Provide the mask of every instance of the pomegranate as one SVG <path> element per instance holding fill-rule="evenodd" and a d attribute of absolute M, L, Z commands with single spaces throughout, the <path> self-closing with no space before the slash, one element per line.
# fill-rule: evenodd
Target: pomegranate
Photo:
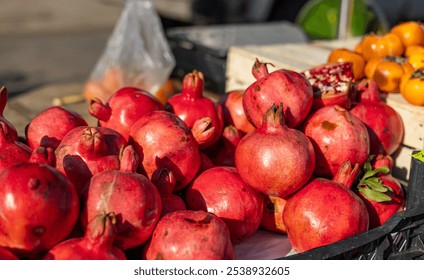
<path fill-rule="evenodd" d="M 370 154 L 374 155 L 383 154 L 391 155 L 398 149 L 402 142 L 404 134 L 404 128 L 402 120 L 400 116 L 392 107 L 381 101 L 377 84 L 374 80 L 362 80 L 357 86 L 360 96 L 360 102 L 355 104 L 351 110 L 350 108 L 350 113 L 365 123 L 370 137 Z"/>
<path fill-rule="evenodd" d="M 146 242 L 151 235 L 155 226 L 159 219 L 161 212 L 161 199 L 156 186 L 143 175 L 134 172 L 138 166 L 138 162 L 135 158 L 136 154 L 132 146 L 127 146 L 124 151 L 121 160 L 121 170 L 106 170 L 93 175 L 88 186 L 84 201 L 83 208 L 81 215 L 81 222 L 84 228 L 93 219 L 100 214 L 105 213 L 114 212 L 116 216 L 116 221 L 115 225 L 117 232 L 114 243 L 114 245 L 124 250 L 136 247 Z"/>
<path fill-rule="evenodd" d="M 211 118 L 207 117 L 203 117 L 195 121 L 191 129 L 192 134 L 199 146 L 199 148 L 208 143 L 215 137 L 215 127 L 212 126 L 212 122 Z"/>
<path fill-rule="evenodd" d="M 113 245 L 114 240 L 116 233 L 115 226 L 117 218 L 113 212 L 105 214 L 101 214 L 93 218 L 90 222 L 83 238 L 70 238 L 56 245 L 45 254 L 43 258 L 45 260 L 126 260 L 126 257 L 123 251 Z"/>
<path fill-rule="evenodd" d="M 307 116 L 311 110 L 313 99 L 313 95 L 312 86 L 304 76 L 294 71 L 286 69 L 280 69 L 269 73 L 267 67 L 267 63 L 263 63 L 256 60 L 253 66 L 252 71 L 253 75 L 257 80 L 248 87 L 244 92 L 242 101 L 245 114 L 251 124 L 255 127 L 261 126 L 263 117 L 267 110 L 274 104 L 283 104 L 285 118 L 288 127 L 293 128 L 299 125 Z"/>
<path fill-rule="evenodd" d="M 226 93 L 219 98 L 218 103 L 222 106 L 224 115 L 224 125 L 226 126 L 231 125 L 237 128 L 242 134 L 246 134 L 254 129 L 254 127 L 248 120 L 244 111 L 243 104 L 243 98 L 244 90 L 233 90 Z"/>
<path fill-rule="evenodd" d="M 0 121 L 4 123 L 8 128 L 9 134 L 10 134 L 10 138 L 15 141 L 18 141 L 19 137 L 15 127 L 3 116 L 5 108 L 7 104 L 8 98 L 8 93 L 6 87 L 2 86 L 0 86 Z"/>
<path fill-rule="evenodd" d="M 201 163 L 197 174 L 199 174 L 206 170 L 211 168 L 215 166 L 215 165 L 209 157 L 205 153 L 201 152 L 200 155 L 201 159 Z"/>
<path fill-rule="evenodd" d="M 214 135 L 209 142 L 201 144 L 200 148 L 204 148 L 210 146 L 218 140 L 222 132 L 224 124 L 223 123 L 223 114 L 221 106 L 217 106 L 215 102 L 209 98 L 203 95 L 204 85 L 204 78 L 202 72 L 194 71 L 185 75 L 182 82 L 182 88 L 181 93 L 174 95 L 168 99 L 168 101 L 165 106 L 166 110 L 175 114 L 182 119 L 187 126 L 191 128 L 195 122 L 197 120 L 203 117 L 209 117 L 211 120 L 211 126 L 214 127 Z"/>
<path fill-rule="evenodd" d="M 262 218 L 261 223 L 261 227 L 269 231 L 279 233 L 286 234 L 287 230 L 283 220 L 283 215 L 284 209 L 287 199 L 282 198 L 274 196 L 265 196 L 264 205 L 264 209 Z"/>
<path fill-rule="evenodd" d="M 235 165 L 242 179 L 253 188 L 265 194 L 284 198 L 298 190 L 309 180 L 313 173 L 315 165 L 315 155 L 313 147 L 310 141 L 301 131 L 287 127 L 283 113 L 283 105 L 277 106 L 273 105 L 266 113 L 263 119 L 263 124 L 243 137 L 236 148 L 235 155 Z"/>
<path fill-rule="evenodd" d="M 386 166 L 381 166 L 377 168 L 373 168 L 371 162 L 364 163 L 364 174 L 355 190 L 364 201 L 369 213 L 370 221 L 370 228 L 374 228 L 382 225 L 392 216 L 398 211 L 402 211 L 405 204 L 405 195 L 402 187 L 398 181 L 390 174 L 390 167 Z"/>
<path fill-rule="evenodd" d="M 369 224 L 369 215 L 365 204 L 359 196 L 349 189 L 351 186 L 340 183 L 336 181 L 323 178 L 315 178 L 288 199 L 285 205 L 283 215 L 283 220 L 287 230 L 287 234 L 293 249 L 299 253 L 318 247 L 330 244 L 366 231 Z M 338 175 L 337 177 L 345 178 L 350 177 L 352 178 L 344 181 L 355 182 L 354 178 L 358 176 L 358 168 L 345 168 L 340 172 L 349 172 L 342 176 Z"/>
<path fill-rule="evenodd" d="M 103 127 L 107 127 L 115 130 L 121 134 L 127 139 L 128 139 L 131 126 L 141 117 L 147 113 L 157 110 L 164 110 L 164 105 L 154 96 L 145 90 L 133 87 L 123 87 L 110 96 L 105 105 L 99 98 L 94 98 L 90 101 L 89 112 L 91 115 L 99 120 L 99 125 Z"/>
<path fill-rule="evenodd" d="M 327 63 L 319 65 L 307 70 L 302 73 L 308 80 L 311 84 L 313 88 L 313 110 L 315 110 L 325 106 L 331 106 L 338 105 L 347 109 L 349 109 L 351 105 L 351 99 L 352 85 L 354 78 L 354 74 L 352 68 L 352 64 L 349 62 L 338 62 L 336 63 Z"/>
<path fill-rule="evenodd" d="M 316 176 L 331 179 L 338 171 L 344 162 L 348 161 L 354 164 L 363 165 L 369 156 L 369 138 L 367 130 L 363 122 L 354 116 L 346 109 L 340 106 L 336 105 L 334 106 L 325 106 L 312 113 L 305 122 L 301 128 L 307 137 L 308 136 L 312 143 L 316 154 L 316 163 L 314 173 Z"/>
<path fill-rule="evenodd" d="M 201 161 L 198 145 L 190 130 L 182 120 L 174 114 L 164 111 L 154 111 L 140 118 L 133 126 L 130 133 L 130 142 L 135 148 L 140 157 L 140 163 L 139 170 L 151 180 L 153 172 L 158 169 L 166 168 L 173 173 L 176 179 L 176 184 L 174 188 L 174 192 L 181 190 L 186 187 L 195 176 L 199 169 Z"/>
<path fill-rule="evenodd" d="M 0 148 L 1 146 L 0 153 L 0 171 L 16 163 L 23 162 L 27 161 L 30 157 L 32 152 L 30 148 L 26 145 L 14 139 L 13 132 L 11 132 L 10 128 L 4 120 L 0 120 Z"/>
<path fill-rule="evenodd" d="M 1 215 L 0 224 L 0 245 L 8 249 L 20 257 L 29 258 L 35 258 L 66 238 L 71 232 L 78 218 L 80 202 L 75 188 L 67 178 L 54 168 L 45 164 L 33 162 L 18 163 L 3 170 L 0 174 L 1 187 L 0 192 L 0 211 Z"/>
<path fill-rule="evenodd" d="M 217 166 L 202 173 L 195 178 L 186 191 L 185 198 L 188 208 L 192 210 L 203 210 L 215 214 L 227 224 L 233 244 L 237 244 L 245 240 L 256 232 L 259 227 L 262 218 L 264 198 L 262 194 L 254 190 L 241 179 L 235 167 L 221 166 Z"/>
<path fill-rule="evenodd" d="M 182 210 L 166 214 L 158 223 L 153 233 L 151 241 L 146 248 L 145 257 L 149 260 L 229 260 L 234 259 L 234 248 L 231 242 L 229 231 L 226 223 L 212 213 L 208 213 L 204 211 Z"/>
<path fill-rule="evenodd" d="M 26 139 L 30 148 L 34 149 L 40 146 L 51 147 L 55 150 L 60 143 L 60 142 L 67 133 L 74 128 L 80 126 L 86 126 L 88 125 L 86 121 L 82 116 L 75 112 L 59 106 L 53 106 L 46 109 L 34 117 L 25 128 Z"/>
<path fill-rule="evenodd" d="M 233 125 L 229 125 L 225 127 L 221 137 L 219 141 L 213 146 L 207 150 L 209 156 L 216 166 L 235 166 L 235 151 L 238 144 L 243 136 L 239 130 Z"/>
<path fill-rule="evenodd" d="M 0 247 L 0 260 L 19 260 L 19 258 L 11 252 L 8 250 L 2 247 Z"/>
<path fill-rule="evenodd" d="M 182 197 L 176 194 L 172 193 L 176 182 L 175 177 L 170 171 L 165 168 L 159 169 L 154 172 L 152 176 L 152 181 L 157 188 L 160 194 L 162 205 L 161 217 L 170 212 L 181 210 L 186 210 L 187 208 L 185 203 Z"/>
<path fill-rule="evenodd" d="M 50 166 L 55 167 L 56 165 L 56 159 L 55 154 L 53 148 L 40 146 L 32 151 L 31 155 L 28 161 L 32 162 L 36 162 L 42 164 L 46 164 Z"/>
<path fill-rule="evenodd" d="M 103 127 L 81 126 L 73 129 L 65 135 L 55 152 L 56 156 L 56 168 L 68 177 L 72 182 L 80 195 L 92 176 L 102 171 L 109 170 L 119 170 L 120 165 L 119 160 L 120 149 L 127 145 L 127 143 L 123 136 L 117 132 L 111 129 Z"/>

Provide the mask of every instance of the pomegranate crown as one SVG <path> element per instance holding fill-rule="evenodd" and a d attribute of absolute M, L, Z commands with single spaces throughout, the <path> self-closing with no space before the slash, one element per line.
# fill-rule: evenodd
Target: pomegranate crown
<path fill-rule="evenodd" d="M 191 72 L 193 73 L 188 73 L 184 78 L 182 82 L 182 93 L 187 95 L 193 98 L 198 97 L 202 97 L 203 95 L 204 83 L 204 77 L 203 73 L 195 70 Z"/>

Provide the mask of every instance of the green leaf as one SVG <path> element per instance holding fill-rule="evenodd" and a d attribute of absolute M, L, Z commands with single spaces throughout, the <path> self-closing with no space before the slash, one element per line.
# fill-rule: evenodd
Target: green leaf
<path fill-rule="evenodd" d="M 367 187 L 360 187 L 359 190 L 363 195 L 365 197 L 376 202 L 380 202 L 391 201 L 391 197 L 381 192 L 376 191 L 371 189 Z"/>
<path fill-rule="evenodd" d="M 424 150 L 422 150 L 414 154 L 412 154 L 412 157 L 417 159 L 418 160 L 422 162 L 424 162 Z"/>
<path fill-rule="evenodd" d="M 371 178 L 367 180 L 363 183 L 373 190 L 379 192 L 387 192 L 388 189 L 383 185 L 381 180 L 370 180 Z M 376 179 L 378 179 L 377 177 Z"/>
<path fill-rule="evenodd" d="M 387 174 L 391 171 L 390 170 L 387 166 L 382 166 L 384 167 L 380 167 L 373 170 L 366 171 L 366 172 L 362 179 L 364 180 L 371 177 L 375 176 L 376 174 L 381 172 L 382 173 Z"/>

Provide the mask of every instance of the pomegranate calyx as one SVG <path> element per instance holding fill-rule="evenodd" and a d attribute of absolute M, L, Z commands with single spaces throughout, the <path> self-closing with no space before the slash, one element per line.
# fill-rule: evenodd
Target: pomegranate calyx
<path fill-rule="evenodd" d="M 176 183 L 176 179 L 174 175 L 173 176 L 173 172 L 166 168 L 162 168 L 155 170 L 153 174 L 152 173 L 152 178 L 151 180 L 158 190 L 163 200 L 171 195 L 173 190 Z"/>
<path fill-rule="evenodd" d="M 215 131 L 215 128 L 212 123 L 212 119 L 209 117 L 203 117 L 201 118 L 196 120 L 191 129 L 191 131 L 195 139 L 198 143 L 199 145 L 203 145 L 208 143 L 213 140 Z"/>
<path fill-rule="evenodd" d="M 122 172 L 135 173 L 138 167 L 139 163 L 139 157 L 137 153 L 132 145 L 125 146 L 127 147 L 122 146 L 120 150 L 119 156 L 120 164 L 120 169 L 118 169 Z"/>
<path fill-rule="evenodd" d="M 88 154 L 102 154 L 107 149 L 104 137 L 100 130 L 95 127 L 88 127 L 82 131 L 82 135 L 80 139 L 80 148 L 81 146 L 80 152 Z"/>
<path fill-rule="evenodd" d="M 202 98 L 203 96 L 204 84 L 204 78 L 203 73 L 195 70 L 193 72 L 186 75 L 185 76 L 182 82 L 182 93 L 189 97 L 194 99 L 197 98 Z"/>
<path fill-rule="evenodd" d="M 254 77 L 258 80 L 268 75 L 269 73 L 267 67 L 268 64 L 274 67 L 275 66 L 271 63 L 268 63 L 260 62 L 257 57 L 252 68 L 252 73 Z"/>
<path fill-rule="evenodd" d="M 263 117 L 262 122 L 268 128 L 287 127 L 286 123 L 285 122 L 285 118 L 283 110 L 283 105 L 281 102 L 279 106 L 278 106 L 274 103 L 265 113 Z"/>
<path fill-rule="evenodd" d="M 378 176 L 379 173 L 388 174 L 390 171 L 389 167 L 383 166 L 373 169 L 369 159 L 364 165 L 364 174 L 360 181 L 358 185 L 358 190 L 367 198 L 374 201 L 378 202 L 391 201 L 391 197 L 385 193 L 388 192 L 394 192 L 389 186 L 383 184 L 382 180 Z"/>
<path fill-rule="evenodd" d="M 379 102 L 381 101 L 380 92 L 378 88 L 377 83 L 372 79 L 363 79 L 355 86 L 358 96 L 359 102 L 364 101 L 375 102 Z"/>
<path fill-rule="evenodd" d="M 110 247 L 115 239 L 116 234 L 116 230 L 115 226 L 116 222 L 116 216 L 114 212 L 107 213 L 101 214 L 93 218 L 88 225 L 85 234 L 85 238 L 89 241 L 92 246 L 101 247 L 105 246 L 106 247 Z"/>
<path fill-rule="evenodd" d="M 108 105 L 104 104 L 103 103 L 100 98 L 94 97 L 90 100 L 89 109 L 89 114 L 99 120 L 106 122 L 109 120 L 112 114 L 112 110 Z"/>
<path fill-rule="evenodd" d="M 53 148 L 49 147 L 40 146 L 38 147 L 32 151 L 31 155 L 28 161 L 30 162 L 42 164 L 46 164 L 50 166 L 55 167 L 56 163 L 56 158 L 55 153 Z"/>
<path fill-rule="evenodd" d="M 340 183 L 346 187 L 351 188 L 358 177 L 360 171 L 359 164 L 355 164 L 353 167 L 350 161 L 348 161 L 343 163 L 339 170 L 335 175 L 333 178 L 333 181 Z"/>

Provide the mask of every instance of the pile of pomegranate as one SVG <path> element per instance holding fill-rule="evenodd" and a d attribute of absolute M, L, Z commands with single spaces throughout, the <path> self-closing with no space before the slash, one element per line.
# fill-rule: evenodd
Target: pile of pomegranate
<path fill-rule="evenodd" d="M 329 63 L 300 72 L 285 69 L 269 70 L 269 64 L 257 60 L 253 63 L 252 74 L 257 80 L 245 89 L 228 92 L 216 101 L 204 95 L 204 78 L 202 73 L 194 71 L 183 78 L 181 92 L 162 102 L 145 90 L 132 87 L 121 88 L 105 101 L 94 97 L 86 109 L 99 120 L 97 126 L 90 126 L 78 113 L 56 106 L 43 110 L 28 123 L 25 135 L 18 137 L 16 130 L 2 114 L 7 101 L 7 91 L 4 86 L 0 90 L 0 259 L 235 259 L 235 246 L 246 241 L 259 230 L 269 231 L 287 236 L 294 251 L 299 252 L 330 244 L 382 225 L 396 212 L 403 210 L 405 196 L 402 187 L 390 174 L 394 162 L 391 156 L 399 147 L 403 136 L 403 125 L 399 115 L 379 98 L 379 90 L 373 80 L 355 80 L 350 63 Z"/>

